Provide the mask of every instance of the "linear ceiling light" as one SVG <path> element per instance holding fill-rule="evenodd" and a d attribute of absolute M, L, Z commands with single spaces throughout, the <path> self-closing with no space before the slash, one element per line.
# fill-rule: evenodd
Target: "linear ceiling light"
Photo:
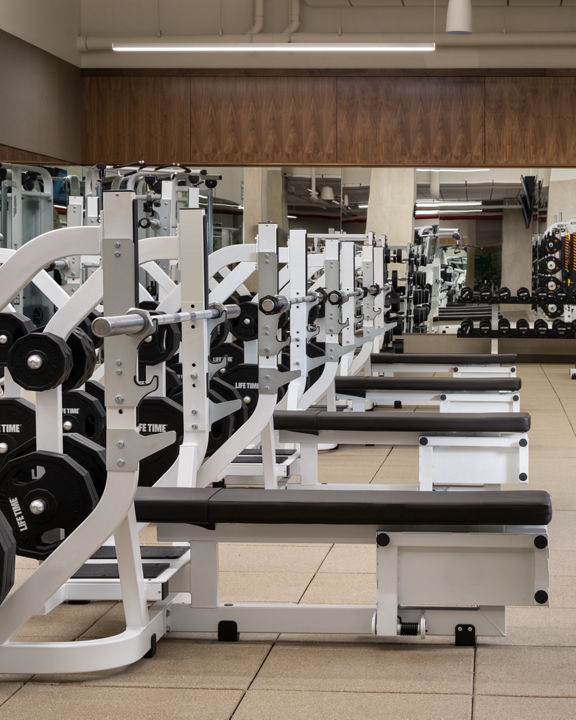
<path fill-rule="evenodd" d="M 424 201 L 416 201 L 416 208 L 429 208 L 433 209 L 435 208 L 458 207 L 478 207 L 482 205 L 482 201 L 441 201 L 428 200 Z"/>
<path fill-rule="evenodd" d="M 456 173 L 465 173 L 486 172 L 490 172 L 490 168 L 416 168 L 416 172 L 433 172 Z"/>
<path fill-rule="evenodd" d="M 226 52 L 230 53 L 243 52 L 337 52 L 341 53 L 356 52 L 430 52 L 435 50 L 435 43 L 289 43 L 240 43 L 236 44 L 216 43 L 153 43 L 149 44 L 127 43 L 112 43 L 112 50 L 118 52 Z"/>

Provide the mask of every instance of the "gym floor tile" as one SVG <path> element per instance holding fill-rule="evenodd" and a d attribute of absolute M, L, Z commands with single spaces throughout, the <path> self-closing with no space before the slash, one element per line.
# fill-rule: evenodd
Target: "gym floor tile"
<path fill-rule="evenodd" d="M 463 648 L 436 646 L 404 646 L 384 644 L 360 644 L 354 645 L 339 643 L 306 645 L 283 643 L 274 646 L 253 683 L 251 688 L 259 690 L 283 689 L 330 692 L 411 693 L 471 694 L 474 653 L 473 648 Z"/>
<path fill-rule="evenodd" d="M 369 483 L 376 473 L 383 462 L 379 458 L 364 458 L 360 461 L 357 456 L 349 456 L 339 457 L 331 456 L 328 458 L 322 458 L 319 463 L 319 482 Z"/>
<path fill-rule="evenodd" d="M 320 546 L 296 547 L 282 545 L 234 544 L 227 544 L 221 543 L 219 547 L 219 567 L 221 571 L 266 572 L 285 572 L 313 573 L 317 571 L 327 554 L 327 549 L 325 545 Z"/>
<path fill-rule="evenodd" d="M 249 690 L 243 699 L 234 715 L 234 720 L 321 720 L 471 720 L 471 697 L 464 695 L 428 695 L 339 692 L 335 693 L 321 692 L 277 692 Z"/>
<path fill-rule="evenodd" d="M 174 720 L 228 720 L 241 697 L 241 690 L 194 690 L 143 688 L 109 688 L 105 691 L 97 687 L 27 684 L 0 707 L 0 720 L 28 720 L 39 715 L 45 720 L 157 720 L 162 717 Z"/>
<path fill-rule="evenodd" d="M 15 635 L 13 639 L 23 641 L 33 640 L 46 641 L 71 641 L 76 639 L 91 626 L 115 604 L 111 602 L 92 602 L 88 604 L 76 605 L 63 604 L 58 606 L 47 615 L 41 615 L 33 616 Z"/>
<path fill-rule="evenodd" d="M 23 686 L 23 682 L 14 681 L 14 676 L 7 676 L 5 677 L 13 679 L 4 680 L 0 680 L 0 706 L 5 702 L 16 692 Z"/>
<path fill-rule="evenodd" d="M 480 644 L 485 645 L 511 645 L 521 646 L 525 645 L 542 646 L 576 646 L 576 610 L 553 607 L 512 607 L 507 609 L 506 618 L 506 627 L 507 633 L 505 637 L 480 639 Z"/>
<path fill-rule="evenodd" d="M 122 603 L 117 602 L 76 639 L 83 640 L 95 639 L 112 636 L 120 633 L 124 631 L 126 626 L 125 621 L 124 611 Z"/>
<path fill-rule="evenodd" d="M 205 641 L 165 639 L 158 644 L 157 652 L 153 659 L 143 659 L 132 665 L 118 669 L 92 673 L 45 676 L 36 676 L 33 681 L 45 684 L 62 683 L 77 683 L 113 687 L 161 687 L 207 689 L 246 689 L 270 650 L 270 644 L 249 642 L 233 643 L 224 643 Z"/>
<path fill-rule="evenodd" d="M 219 577 L 220 587 L 220 601 L 225 602 L 264 602 L 297 603 L 302 596 L 313 576 L 313 573 L 279 572 L 274 573 L 266 572 L 222 572 Z"/>
<path fill-rule="evenodd" d="M 16 558 L 16 563 L 15 565 L 16 569 L 34 569 L 38 567 L 39 561 L 34 559 L 17 555 Z"/>
<path fill-rule="evenodd" d="M 348 604 L 353 605 L 376 604 L 376 573 L 365 573 L 323 572 L 316 575 L 307 588 L 302 598 L 301 603 L 320 604 Z"/>
<path fill-rule="evenodd" d="M 552 576 L 550 579 L 550 607 L 555 608 L 565 608 L 576 609 L 576 583 L 574 578 L 566 577 Z"/>
<path fill-rule="evenodd" d="M 541 697 L 576 697 L 576 687 L 574 669 L 576 662 L 576 647 L 530 647 L 498 646 L 486 647 L 480 646 L 477 651 L 475 686 L 475 692 L 480 695 L 536 696 Z"/>
<path fill-rule="evenodd" d="M 375 458 L 384 461 L 392 450 L 392 446 L 376 445 L 363 445 L 341 444 L 336 450 L 322 451 L 318 452 L 321 459 L 328 457 L 333 457 L 352 456 L 373 459 Z"/>
<path fill-rule="evenodd" d="M 374 543 L 370 545 L 364 544 L 340 544 L 334 545 L 325 558 L 318 571 L 320 573 L 363 573 L 374 574 L 376 563 L 376 547 Z"/>
<path fill-rule="evenodd" d="M 507 720 L 573 720 L 576 716 L 576 698 L 546 698 L 522 697 L 476 696 L 474 703 L 473 720 L 492 720 L 501 718 Z"/>

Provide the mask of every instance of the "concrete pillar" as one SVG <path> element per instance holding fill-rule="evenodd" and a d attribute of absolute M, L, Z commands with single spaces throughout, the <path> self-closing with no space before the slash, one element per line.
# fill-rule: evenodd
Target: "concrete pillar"
<path fill-rule="evenodd" d="M 502 222 L 502 263 L 501 286 L 507 286 L 514 295 L 520 286 L 531 288 L 532 266 L 532 233 L 531 228 L 526 228 L 522 213 L 517 210 L 504 210 Z"/>
<path fill-rule="evenodd" d="M 366 232 L 372 231 L 377 235 L 386 234 L 390 245 L 407 245 L 413 240 L 413 216 L 416 193 L 415 172 L 414 168 L 374 168 L 371 172 L 370 189 L 367 216 Z"/>
<path fill-rule="evenodd" d="M 554 179 L 555 172 L 553 170 L 549 187 L 547 225 L 562 221 L 567 221 L 576 216 L 576 179 Z"/>
<path fill-rule="evenodd" d="M 282 168 L 245 167 L 244 172 L 244 201 L 243 242 L 248 243 L 254 242 L 259 222 L 268 222 L 278 223 L 278 237 L 280 245 L 286 243 L 288 231 L 287 204 Z"/>

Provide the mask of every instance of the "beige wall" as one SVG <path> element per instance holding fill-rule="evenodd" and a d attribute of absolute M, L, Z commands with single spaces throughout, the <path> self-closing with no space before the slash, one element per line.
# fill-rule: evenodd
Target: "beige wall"
<path fill-rule="evenodd" d="M 0 31 L 0 66 L 2 70 L 0 113 L 0 144 L 73 162 L 79 162 L 81 158 L 81 103 L 80 72 L 78 68 L 7 33 Z"/>

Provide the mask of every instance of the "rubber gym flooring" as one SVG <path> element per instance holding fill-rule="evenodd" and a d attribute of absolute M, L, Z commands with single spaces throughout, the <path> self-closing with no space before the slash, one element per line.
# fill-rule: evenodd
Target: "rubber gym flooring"
<path fill-rule="evenodd" d="M 576 382 L 569 380 L 568 365 L 520 365 L 522 409 L 532 413 L 530 440 L 530 487 L 550 491 L 555 515 L 551 527 L 551 607 L 511 608 L 508 613 L 508 636 L 502 639 L 480 640 L 477 648 L 455 648 L 449 638 L 384 644 L 362 638 L 261 636 L 234 644 L 221 644 L 209 639 L 161 640 L 156 657 L 123 669 L 78 676 L 2 676 L 0 687 L 0 720 L 28 720 L 38 715 L 44 720 L 133 720 L 311 720 L 573 720 L 576 716 L 576 487 Z M 374 601 L 374 549 L 363 546 L 298 545 L 220 546 L 222 600 L 249 601 L 335 603 L 365 603 Z M 321 480 L 352 482 L 413 482 L 417 475 L 417 448 L 343 447 L 321 456 Z M 113 603 L 94 603 L 81 606 L 60 606 L 47 616 L 32 618 L 16 639 L 69 640 L 96 638 L 123 630 L 121 605 Z M 18 558 L 17 583 L 33 571 L 34 561 Z M 155 542 L 154 527 L 144 530 L 143 542 Z"/>

